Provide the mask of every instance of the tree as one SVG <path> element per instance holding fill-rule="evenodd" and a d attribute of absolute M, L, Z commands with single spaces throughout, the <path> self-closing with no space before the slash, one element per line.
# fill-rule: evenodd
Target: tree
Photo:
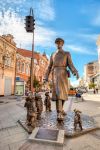
<path fill-rule="evenodd" d="M 39 82 L 36 78 L 36 76 L 34 76 L 33 85 L 34 88 L 39 88 L 41 86 Z M 30 78 L 29 76 L 27 83 L 28 86 L 30 86 Z"/>
<path fill-rule="evenodd" d="M 92 82 L 89 84 L 89 89 L 95 88 L 96 86 L 96 84 Z"/>
<path fill-rule="evenodd" d="M 34 76 L 33 85 L 34 88 L 39 88 L 41 86 L 39 82 L 36 78 L 36 76 Z"/>

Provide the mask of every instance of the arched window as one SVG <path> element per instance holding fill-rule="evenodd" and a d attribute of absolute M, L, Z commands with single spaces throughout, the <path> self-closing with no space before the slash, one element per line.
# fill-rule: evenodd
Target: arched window
<path fill-rule="evenodd" d="M 30 75 L 30 67 L 28 70 L 28 75 Z"/>
<path fill-rule="evenodd" d="M 21 69 L 21 73 L 22 72 L 26 71 L 24 69 L 24 63 L 22 63 Z"/>
<path fill-rule="evenodd" d="M 37 64 L 37 59 L 34 59 L 34 64 Z"/>
<path fill-rule="evenodd" d="M 17 64 L 17 71 L 20 71 L 20 61 L 18 61 Z"/>
<path fill-rule="evenodd" d="M 28 76 L 29 72 L 28 74 L 29 70 L 29 66 L 30 65 L 26 64 L 25 68 L 25 72 Z"/>

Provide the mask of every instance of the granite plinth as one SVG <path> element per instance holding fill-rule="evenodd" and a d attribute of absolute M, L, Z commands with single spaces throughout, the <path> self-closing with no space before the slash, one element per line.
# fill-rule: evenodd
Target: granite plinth
<path fill-rule="evenodd" d="M 89 132 L 94 131 L 92 130 L 100 129 L 96 124 L 95 119 L 94 121 L 93 117 L 88 116 L 84 114 L 81 114 L 81 117 L 83 130 L 81 131 L 79 127 L 77 126 L 76 132 L 74 129 L 74 112 L 68 112 L 66 116 L 64 117 L 64 121 L 58 122 L 57 119 L 57 115 L 56 111 L 51 111 L 53 112 L 43 112 L 40 120 L 38 122 L 37 120 L 36 127 L 46 128 L 47 129 L 64 130 L 65 132 L 65 136 L 69 137 L 73 137 L 88 133 Z"/>
<path fill-rule="evenodd" d="M 57 139 L 59 130 L 43 129 L 42 127 L 42 129 L 40 128 L 37 133 L 35 137 L 37 139 L 44 139 L 47 140 L 45 139 L 50 140 L 56 141 Z"/>
<path fill-rule="evenodd" d="M 56 129 L 57 130 L 53 129 L 41 128 L 35 128 L 29 138 L 29 140 L 35 141 L 38 142 L 42 142 L 54 144 L 61 145 L 63 145 L 64 141 L 64 130 L 60 130 Z"/>
<path fill-rule="evenodd" d="M 38 126 L 44 128 L 56 129 L 60 129 L 65 130 L 65 136 L 70 137 L 72 137 L 84 134 L 89 132 L 93 130 L 95 130 L 99 128 L 96 124 L 95 119 L 94 121 L 93 117 L 87 116 L 89 115 L 81 114 L 82 125 L 83 129 L 82 132 L 78 126 L 77 125 L 77 129 L 75 132 L 74 127 L 74 112 L 68 112 L 66 116 L 65 117 L 63 122 L 58 122 L 57 119 L 57 115 L 56 111 L 51 111 L 53 112 L 47 112 L 49 113 L 45 112 L 43 113 L 41 119 L 38 123 Z"/>
<path fill-rule="evenodd" d="M 32 133 L 33 129 L 32 127 L 27 125 L 26 122 L 27 121 L 19 120 L 18 119 L 18 123 L 30 134 Z"/>

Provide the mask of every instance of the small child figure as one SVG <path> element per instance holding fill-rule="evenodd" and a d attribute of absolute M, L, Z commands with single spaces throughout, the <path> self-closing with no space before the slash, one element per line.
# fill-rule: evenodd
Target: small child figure
<path fill-rule="evenodd" d="M 74 129 L 75 131 L 78 123 L 80 128 L 82 130 L 83 130 L 82 125 L 81 116 L 80 115 L 81 111 L 75 109 L 74 112 L 75 112 L 74 121 Z"/>
<path fill-rule="evenodd" d="M 39 93 L 35 93 L 35 100 L 37 111 L 37 118 L 38 120 L 41 119 L 41 115 L 43 110 L 43 104 L 41 95 Z"/>
<path fill-rule="evenodd" d="M 44 103 L 46 112 L 47 111 L 51 111 L 51 99 L 49 95 L 49 92 L 46 92 L 45 94 L 45 98 Z"/>
<path fill-rule="evenodd" d="M 26 107 L 27 111 L 27 123 L 28 125 L 33 127 L 34 128 L 36 124 L 37 113 L 36 110 L 35 102 L 34 98 L 30 97 L 27 97 L 26 100 L 24 107 Z"/>

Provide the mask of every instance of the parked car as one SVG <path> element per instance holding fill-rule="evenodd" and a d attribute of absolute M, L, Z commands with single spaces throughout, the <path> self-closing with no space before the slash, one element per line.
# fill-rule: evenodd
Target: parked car
<path fill-rule="evenodd" d="M 72 88 L 70 88 L 69 92 L 68 90 L 68 95 L 71 96 L 77 95 L 76 94 L 76 89 Z"/>

